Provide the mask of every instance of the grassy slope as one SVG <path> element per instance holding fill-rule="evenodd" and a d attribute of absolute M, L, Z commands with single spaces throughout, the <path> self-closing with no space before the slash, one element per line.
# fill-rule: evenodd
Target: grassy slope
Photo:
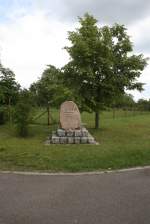
<path fill-rule="evenodd" d="M 122 117 L 118 115 L 116 119 L 112 119 L 112 113 L 102 113 L 102 121 L 101 128 L 99 131 L 91 128 L 94 126 L 93 115 L 89 114 L 83 114 L 83 121 L 87 126 L 89 130 L 100 144 L 98 145 L 53 145 L 45 146 L 44 142 L 49 133 L 51 133 L 51 129 L 56 129 L 56 125 L 50 128 L 49 129 L 46 125 L 36 124 L 30 126 L 31 137 L 25 139 L 17 138 L 15 135 L 13 127 L 7 126 L 0 126 L 0 170 L 24 170 L 57 171 L 84 171 L 106 169 L 113 169 L 144 165 L 150 165 L 150 114 Z M 41 118 L 39 122 L 44 123 L 47 119 Z M 54 113 L 54 117 L 58 117 L 58 113 Z"/>

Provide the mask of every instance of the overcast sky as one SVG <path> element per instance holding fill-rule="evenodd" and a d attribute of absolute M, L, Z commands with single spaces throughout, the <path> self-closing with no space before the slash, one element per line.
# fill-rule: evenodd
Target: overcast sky
<path fill-rule="evenodd" d="M 67 38 L 67 31 L 74 30 L 77 25 L 77 16 L 83 16 L 87 11 L 98 19 L 100 25 L 107 24 L 107 25 L 115 23 L 125 24 L 128 29 L 128 33 L 131 37 L 131 40 L 134 44 L 134 53 L 143 53 L 146 57 L 150 57 L 150 0 L 53 0 L 0 0 L 0 58 L 3 65 L 13 70 L 16 75 L 17 81 L 24 87 L 29 87 L 29 85 L 40 77 L 47 64 L 51 64 L 61 68 L 69 60 L 69 56 L 63 47 L 69 44 Z M 150 98 L 150 66 L 147 66 L 139 80 L 145 83 L 145 89 L 141 94 L 136 91 L 132 92 L 136 100 L 140 98 Z"/>

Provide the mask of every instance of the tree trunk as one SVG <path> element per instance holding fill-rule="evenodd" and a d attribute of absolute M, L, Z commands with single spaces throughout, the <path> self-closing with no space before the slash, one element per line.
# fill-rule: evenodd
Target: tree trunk
<path fill-rule="evenodd" d="M 47 110 L 48 115 L 47 118 L 48 120 L 47 121 L 48 127 L 50 124 L 50 107 L 48 105 Z"/>
<path fill-rule="evenodd" d="M 95 129 L 98 129 L 99 127 L 99 111 L 96 111 L 95 114 Z"/>

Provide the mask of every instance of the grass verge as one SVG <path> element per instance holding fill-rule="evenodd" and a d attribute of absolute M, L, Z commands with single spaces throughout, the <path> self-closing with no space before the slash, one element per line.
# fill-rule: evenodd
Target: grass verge
<path fill-rule="evenodd" d="M 150 165 L 150 114 L 141 115 L 124 117 L 118 117 L 114 119 L 110 116 L 106 116 L 106 112 L 102 114 L 101 124 L 101 128 L 98 130 L 93 129 L 94 123 L 93 115 L 85 113 L 83 115 L 83 121 L 91 133 L 100 144 L 98 145 L 51 145 L 47 146 L 43 144 L 50 132 L 58 127 L 55 125 L 48 127 L 44 124 L 34 124 L 30 125 L 30 137 L 25 139 L 16 137 L 14 127 L 7 125 L 0 127 L 0 170 L 39 171 L 49 171 L 53 172 L 62 171 L 70 172 L 87 171 L 111 169 L 117 169 L 137 166 Z"/>

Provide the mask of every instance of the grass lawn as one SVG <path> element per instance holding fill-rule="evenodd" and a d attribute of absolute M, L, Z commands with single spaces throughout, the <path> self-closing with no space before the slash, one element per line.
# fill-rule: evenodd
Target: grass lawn
<path fill-rule="evenodd" d="M 25 139 L 16 137 L 16 135 L 13 127 L 9 125 L 0 126 L 0 170 L 17 170 L 36 171 L 34 170 L 43 171 L 69 171 L 73 172 L 98 170 L 123 168 L 137 166 L 150 165 L 150 114 L 131 114 L 125 114 L 118 111 L 114 120 L 111 112 L 103 112 L 101 116 L 101 128 L 98 130 L 93 129 L 94 125 L 94 117 L 92 114 L 84 113 L 82 115 L 82 119 L 88 129 L 100 144 L 98 145 L 53 145 L 45 146 L 44 142 L 51 131 L 57 129 L 57 124 L 47 128 L 46 121 L 46 117 L 39 118 L 38 123 L 30 125 L 30 137 Z M 58 118 L 58 113 L 54 111 L 53 114 L 56 120 Z"/>

